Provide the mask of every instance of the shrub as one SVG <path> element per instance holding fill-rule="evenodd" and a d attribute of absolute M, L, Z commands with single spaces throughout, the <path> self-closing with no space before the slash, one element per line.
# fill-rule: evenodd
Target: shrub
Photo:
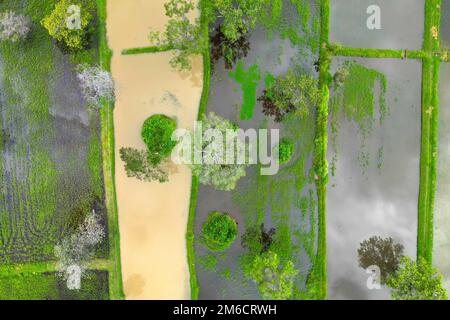
<path fill-rule="evenodd" d="M 142 130 L 141 135 L 148 148 L 148 155 L 150 163 L 154 165 L 159 164 L 162 160 L 168 156 L 176 145 L 176 142 L 172 140 L 172 135 L 175 130 L 177 125 L 175 120 L 167 116 L 161 114 L 157 114 L 150 117 L 145 121 Z"/>
<path fill-rule="evenodd" d="M 262 223 L 259 228 L 253 225 L 248 228 L 245 232 L 242 237 L 241 242 L 242 247 L 248 249 L 250 255 L 258 255 L 267 252 L 270 248 L 274 240 L 274 236 L 276 232 L 275 228 L 271 228 L 266 230 L 264 223 Z"/>
<path fill-rule="evenodd" d="M 229 247 L 235 241 L 237 234 L 238 229 L 236 221 L 229 216 L 228 214 L 219 212 L 211 212 L 202 227 L 202 238 L 204 242 L 209 249 L 213 251 L 223 251 Z"/>
<path fill-rule="evenodd" d="M 279 163 L 281 164 L 285 164 L 289 162 L 290 161 L 294 151 L 294 143 L 291 141 L 287 139 L 283 139 L 280 142 L 279 146 L 278 144 Z"/>
<path fill-rule="evenodd" d="M 395 274 L 387 279 L 387 285 L 392 289 L 391 296 L 393 300 L 447 300 L 447 293 L 442 282 L 442 274 L 427 261 L 420 256 L 417 262 L 407 257 L 403 257 L 399 268 L 395 273 Z"/>
<path fill-rule="evenodd" d="M 93 2 L 89 0 L 61 0 L 55 7 L 51 14 L 44 18 L 41 22 L 43 26 L 55 40 L 66 48 L 72 51 L 77 51 L 81 50 L 86 46 L 88 37 L 90 32 L 88 28 L 93 19 L 92 11 L 93 9 Z M 79 10 L 76 9 L 78 6 Z"/>
<path fill-rule="evenodd" d="M 349 75 L 350 74 L 348 68 L 344 66 L 342 66 L 338 68 L 333 77 L 333 84 L 335 89 L 337 89 L 342 86 Z"/>
<path fill-rule="evenodd" d="M 125 170 L 128 177 L 133 177 L 146 182 L 158 181 L 161 183 L 167 182 L 169 178 L 170 171 L 167 162 L 163 161 L 157 165 L 154 165 L 149 162 L 148 152 L 144 150 L 139 150 L 131 148 L 120 148 L 120 154 L 121 160 L 125 162 Z"/>
<path fill-rule="evenodd" d="M 149 40 L 153 46 L 162 47 L 167 47 L 172 48 L 173 57 L 170 61 L 171 66 L 181 71 L 192 69 L 191 56 L 197 54 L 202 54 L 208 46 L 208 41 L 201 29 L 200 19 L 196 19 L 192 22 L 188 15 L 195 7 L 193 0 L 169 0 L 165 5 L 165 15 L 170 18 L 163 32 L 157 31 L 151 31 L 149 35 Z"/>
<path fill-rule="evenodd" d="M 306 116 L 311 108 L 317 107 L 320 102 L 320 91 L 318 87 L 318 83 L 316 79 L 308 75 L 296 73 L 290 69 L 285 76 L 277 77 L 267 89 L 263 91 L 263 96 L 258 99 L 263 105 L 263 112 L 265 115 L 274 117 L 275 121 L 278 122 L 282 121 L 285 115 L 291 112 L 295 112 L 301 116 Z"/>
<path fill-rule="evenodd" d="M 239 60 L 246 57 L 250 49 L 250 43 L 248 39 L 248 34 L 240 32 L 237 40 L 232 41 L 225 36 L 220 27 L 216 28 L 216 34 L 212 37 L 211 42 L 212 47 L 211 50 L 211 60 L 214 65 L 217 62 L 223 57 L 224 59 L 226 69 L 232 69 L 233 65 Z"/>
<path fill-rule="evenodd" d="M 17 14 L 12 11 L 8 11 L 0 13 L 0 40 L 8 40 L 14 42 L 21 41 L 19 40 L 24 40 L 27 36 L 30 30 L 30 20 L 26 17 L 22 15 Z"/>
<path fill-rule="evenodd" d="M 100 106 L 102 101 L 114 101 L 114 92 L 115 88 L 113 79 L 110 73 L 104 70 L 97 66 L 91 67 L 84 65 L 80 65 L 78 68 L 79 72 L 77 75 L 84 96 L 87 101 L 95 105 Z"/>
<path fill-rule="evenodd" d="M 221 29 L 227 39 L 228 39 L 232 42 L 237 40 L 242 33 L 247 33 L 256 26 L 258 19 L 262 16 L 263 10 L 266 8 L 267 0 L 225 0 L 223 1 L 211 1 L 213 11 L 217 17 L 221 17 L 222 22 Z"/>
<path fill-rule="evenodd" d="M 294 281 L 299 271 L 295 269 L 295 267 L 292 261 L 288 261 L 282 265 L 279 257 L 274 251 L 268 251 L 255 257 L 248 275 L 256 284 L 264 300 L 286 300 L 292 298 L 294 285 Z"/>

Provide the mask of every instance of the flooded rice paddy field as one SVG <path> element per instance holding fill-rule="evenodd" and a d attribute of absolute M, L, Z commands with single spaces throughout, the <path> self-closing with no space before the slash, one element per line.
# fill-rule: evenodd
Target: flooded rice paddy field
<path fill-rule="evenodd" d="M 433 254 L 433 262 L 440 270 L 443 274 L 444 278 L 444 285 L 447 290 L 450 290 L 450 217 L 449 213 L 450 207 L 450 136 L 450 92 L 448 89 L 450 85 L 450 63 L 441 64 L 440 75 L 439 98 L 440 102 L 439 113 L 438 153 L 437 168 L 436 194 L 434 216 L 434 231 Z"/>
<path fill-rule="evenodd" d="M 243 100 L 241 86 L 233 79 L 221 60 L 214 65 L 207 112 L 213 112 L 236 123 L 243 129 L 254 128 L 280 129 L 280 137 L 287 137 L 296 142 L 295 154 L 289 163 L 281 167 L 279 173 L 274 176 L 260 176 L 259 166 L 253 165 L 247 169 L 247 175 L 239 181 L 235 190 L 231 192 L 218 191 L 208 186 L 200 185 L 197 202 L 195 229 L 196 240 L 195 247 L 197 262 L 197 271 L 200 289 L 200 299 L 261 299 L 260 294 L 252 281 L 245 278 L 242 272 L 240 262 L 246 250 L 241 246 L 241 238 L 247 228 L 264 223 L 266 228 L 274 227 L 276 231 L 275 240 L 284 245 L 276 249 L 283 261 L 292 259 L 299 272 L 293 297 L 299 299 L 305 288 L 305 282 L 311 266 L 311 257 L 315 254 L 316 234 L 316 199 L 315 186 L 312 182 L 310 173 L 315 131 L 315 114 L 313 109 L 306 118 L 290 117 L 281 123 L 277 123 L 263 115 L 261 104 L 257 102 L 251 119 L 241 120 L 241 107 Z M 259 77 L 256 97 L 262 96 L 265 76 L 270 73 L 275 76 L 283 75 L 290 67 L 303 69 L 305 73 L 316 74 L 312 67 L 316 54 L 302 52 L 287 39 L 282 39 L 276 34 L 269 38 L 264 27 L 260 26 L 250 36 L 251 51 L 243 61 L 245 71 L 254 65 L 259 71 Z M 209 213 L 216 210 L 229 213 L 238 223 L 238 237 L 231 247 L 222 253 L 211 253 L 201 242 L 201 228 Z"/>
<path fill-rule="evenodd" d="M 330 41 L 336 43 L 349 47 L 384 49 L 421 49 L 423 36 L 425 0 L 380 0 L 376 1 L 370 0 L 330 0 Z M 376 5 L 380 7 L 381 26 L 381 30 L 369 30 L 367 27 L 367 20 L 369 16 L 366 12 L 367 8 L 372 5 Z"/>
<path fill-rule="evenodd" d="M 337 133 L 333 133 L 330 126 L 329 140 L 336 139 L 329 147 L 328 161 L 334 164 L 334 175 L 331 175 L 327 192 L 327 235 L 328 257 L 328 283 L 330 299 L 382 299 L 389 298 L 389 291 L 384 287 L 380 290 L 370 290 L 365 286 L 368 276 L 365 270 L 358 266 L 357 250 L 360 242 L 373 236 L 391 237 L 405 247 L 405 255 L 414 257 L 416 252 L 417 216 L 417 206 L 419 186 L 419 172 L 421 125 L 421 62 L 413 60 L 374 59 L 350 59 L 384 75 L 387 81 L 386 102 L 387 108 L 382 125 L 379 120 L 382 112 L 378 107 L 380 102 L 377 98 L 372 129 L 368 134 L 364 134 L 360 127 L 341 112 L 336 115 L 338 127 Z M 332 68 L 334 72 L 342 62 L 349 59 L 334 58 Z M 380 92 L 379 86 L 375 91 Z M 337 154 L 336 160 L 332 159 Z"/>
<path fill-rule="evenodd" d="M 82 95 L 76 75 L 76 65 L 83 59 L 96 61 L 97 55 L 95 40 L 83 57 L 67 54 L 54 43 L 39 22 L 51 9 L 55 3 L 32 1 L 7 1 L 0 3 L 0 11 L 13 9 L 17 12 L 26 14 L 32 19 L 33 27 L 26 45 L 4 42 L 0 43 L 0 127 L 1 131 L 0 160 L 1 179 L 0 194 L 0 264 L 19 263 L 32 265 L 36 262 L 55 261 L 54 246 L 64 238 L 76 231 L 86 215 L 94 209 L 101 218 L 107 234 L 106 212 L 104 206 L 104 197 L 100 134 L 100 124 L 97 111 L 89 108 Z M 55 285 L 61 286 L 54 275 L 50 278 L 36 272 L 28 277 L 9 280 L 1 279 L 0 288 L 0 297 L 22 299 L 27 295 L 27 285 L 40 283 L 43 278 L 49 279 L 43 284 L 54 290 L 47 295 L 43 292 L 36 292 L 35 298 L 56 298 Z M 108 272 L 100 272 L 103 276 L 88 278 L 83 282 L 93 295 L 98 294 L 104 298 L 108 296 Z M 106 239 L 95 250 L 95 258 L 104 258 L 108 256 L 109 245 Z M 10 285 L 14 288 L 12 292 L 5 289 Z"/>
<path fill-rule="evenodd" d="M 4 46 L 0 53 L 2 73 L 0 77 L 1 127 L 5 140 L 1 149 L 2 157 L 2 189 L 0 195 L 0 261 L 16 262 L 45 261 L 53 256 L 53 246 L 71 231 L 81 212 L 90 212 L 94 207 L 101 216 L 104 212 L 103 199 L 103 185 L 101 165 L 101 152 L 98 117 L 95 111 L 89 111 L 79 89 L 75 74 L 75 66 L 69 62 L 69 58 L 50 42 L 45 45 L 49 55 L 41 58 L 41 64 L 37 69 L 30 65 L 31 55 L 36 52 L 16 52 L 17 61 L 10 61 L 11 49 Z M 45 68 L 52 70 L 49 75 Z"/>

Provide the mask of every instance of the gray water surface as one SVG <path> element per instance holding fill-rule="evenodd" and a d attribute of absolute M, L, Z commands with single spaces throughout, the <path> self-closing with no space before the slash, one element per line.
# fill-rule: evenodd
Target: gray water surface
<path fill-rule="evenodd" d="M 405 246 L 405 254 L 415 258 L 416 248 L 417 220 L 417 206 L 419 186 L 419 164 L 421 129 L 421 63 L 415 60 L 373 59 L 356 59 L 357 62 L 383 73 L 387 77 L 388 87 L 386 98 L 390 113 L 381 127 L 376 121 L 372 134 L 366 141 L 366 147 L 361 147 L 361 137 L 355 123 L 347 120 L 341 112 L 339 117 L 338 156 L 335 176 L 331 176 L 327 193 L 327 231 L 329 299 L 389 299 L 389 291 L 384 287 L 380 290 L 369 290 L 366 285 L 368 274 L 358 266 L 357 252 L 360 242 L 373 236 L 391 237 Z M 363 167 L 357 156 L 362 149 L 370 153 L 370 164 Z M 377 161 L 379 147 L 383 148 L 382 167 L 378 170 Z M 332 67 L 334 71 L 344 58 L 335 58 Z M 330 146 L 328 156 L 330 163 L 335 150 Z"/>
<path fill-rule="evenodd" d="M 436 195 L 435 201 L 434 222 L 433 263 L 438 267 L 443 274 L 444 278 L 444 285 L 448 292 L 450 289 L 450 198 L 450 105 L 450 90 L 447 89 L 450 87 L 450 63 L 441 64 L 440 76 L 439 99 L 440 101 L 439 112 L 438 154 L 437 167 Z"/>
<path fill-rule="evenodd" d="M 330 0 L 330 40 L 349 47 L 357 47 L 387 49 L 420 49 L 422 45 L 425 12 L 424 14 L 425 0 Z M 370 15 L 366 13 L 367 8 L 372 5 L 376 5 L 380 7 L 381 26 L 381 30 L 368 30 L 366 22 Z"/>

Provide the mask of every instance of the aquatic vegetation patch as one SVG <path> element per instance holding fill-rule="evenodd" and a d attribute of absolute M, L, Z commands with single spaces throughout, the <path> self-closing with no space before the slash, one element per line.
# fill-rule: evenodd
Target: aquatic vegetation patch
<path fill-rule="evenodd" d="M 374 122 L 376 101 L 375 96 L 377 82 L 380 86 L 380 91 L 378 97 L 380 115 L 379 122 L 382 124 L 387 113 L 386 95 L 387 85 L 387 80 L 384 75 L 376 70 L 368 68 L 360 64 L 346 61 L 343 65 L 349 72 L 341 88 L 339 88 L 332 98 L 333 110 L 339 109 L 339 103 L 349 121 L 355 121 L 358 125 L 363 135 L 370 134 Z"/>
<path fill-rule="evenodd" d="M 254 109 L 256 105 L 256 99 L 257 101 L 256 92 L 257 88 L 261 79 L 261 75 L 260 70 L 258 65 L 256 64 L 251 65 L 246 71 L 245 68 L 244 63 L 241 59 L 237 64 L 235 71 L 229 73 L 229 76 L 241 85 L 243 96 L 243 102 L 241 107 L 240 118 L 242 120 L 249 120 L 253 118 Z"/>
<path fill-rule="evenodd" d="M 370 162 L 370 158 L 366 149 L 366 140 L 370 135 L 376 123 L 376 119 L 377 111 L 376 107 L 378 104 L 378 124 L 382 126 L 389 111 L 386 100 L 386 94 L 388 82 L 385 75 L 376 70 L 372 69 L 351 61 L 346 61 L 338 69 L 335 75 L 334 79 L 340 79 L 339 84 L 335 81 L 334 91 L 330 102 L 331 118 L 331 141 L 334 151 L 331 166 L 331 171 L 334 176 L 339 151 L 337 139 L 339 131 L 339 115 L 342 111 L 348 121 L 352 121 L 356 123 L 361 137 L 361 150 L 358 155 L 358 160 L 364 173 Z M 381 169 L 382 152 L 382 148 L 380 146 L 377 166 Z M 340 75 L 345 73 L 345 77 Z"/>

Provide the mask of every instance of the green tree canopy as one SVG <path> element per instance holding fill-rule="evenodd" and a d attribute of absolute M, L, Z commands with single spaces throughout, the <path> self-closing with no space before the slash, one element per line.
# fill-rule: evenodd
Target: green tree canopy
<path fill-rule="evenodd" d="M 216 0 L 211 2 L 214 14 L 222 20 L 221 30 L 227 39 L 232 42 L 236 41 L 244 34 L 248 32 L 253 28 L 254 28 L 264 9 L 269 1 L 265 0 Z"/>
<path fill-rule="evenodd" d="M 387 279 L 387 284 L 392 290 L 391 297 L 396 300 L 447 300 L 447 293 L 442 284 L 442 276 L 437 268 L 435 268 L 428 262 L 420 256 L 417 262 L 407 257 L 403 257 L 399 268 L 394 275 Z"/>
<path fill-rule="evenodd" d="M 176 145 L 176 141 L 172 140 L 172 135 L 175 130 L 177 125 L 175 120 L 165 115 L 157 114 L 150 117 L 144 122 L 141 133 L 143 140 L 148 148 L 148 154 L 149 160 L 153 165 L 157 165 L 165 158 L 170 155 L 171 152 Z"/>
<path fill-rule="evenodd" d="M 82 50 L 87 43 L 87 39 L 89 34 L 88 28 L 93 19 L 94 2 L 87 0 L 62 0 L 57 3 L 52 13 L 44 18 L 41 23 L 55 40 L 62 44 L 67 48 L 74 51 Z"/>
<path fill-rule="evenodd" d="M 278 149 L 279 159 L 279 163 L 282 164 L 288 163 L 291 159 L 294 151 L 294 143 L 290 140 L 285 138 L 280 141 L 280 142 L 277 149 Z"/>
<path fill-rule="evenodd" d="M 196 54 L 202 54 L 208 47 L 208 40 L 202 31 L 199 19 L 192 19 L 188 17 L 189 12 L 195 8 L 193 0 L 169 0 L 165 5 L 166 15 L 170 18 L 163 32 L 155 31 L 150 32 L 149 37 L 151 44 L 158 47 L 165 46 L 173 49 L 173 57 L 170 62 L 171 66 L 180 70 L 189 70 L 192 68 L 191 57 Z"/>
<path fill-rule="evenodd" d="M 321 100 L 320 91 L 318 87 L 318 81 L 311 76 L 303 73 L 300 74 L 289 69 L 287 73 L 283 76 L 278 77 L 274 79 L 264 92 L 263 96 L 258 99 L 263 102 L 263 113 L 268 116 L 273 116 L 276 121 L 281 121 L 287 113 L 294 112 L 298 113 L 299 115 L 306 116 L 310 111 L 310 109 L 317 107 Z"/>
<path fill-rule="evenodd" d="M 148 151 L 143 150 L 139 150 L 131 148 L 120 148 L 120 155 L 121 159 L 125 164 L 125 170 L 128 177 L 133 177 L 139 180 L 150 182 L 154 181 L 158 181 L 161 183 L 167 182 L 169 178 L 170 171 L 167 163 L 164 159 L 161 163 L 155 165 L 149 162 Z"/>
<path fill-rule="evenodd" d="M 294 282 L 299 270 L 296 270 L 292 261 L 288 261 L 283 265 L 281 265 L 278 255 L 273 251 L 269 251 L 255 257 L 249 273 L 249 275 L 255 282 L 263 298 L 263 299 L 274 300 L 286 300 L 292 298 Z"/>
<path fill-rule="evenodd" d="M 258 227 L 254 225 L 248 227 L 244 234 L 242 235 L 241 242 L 242 247 L 246 248 L 252 256 L 261 254 L 269 250 L 274 240 L 274 236 L 276 232 L 275 228 L 266 229 L 264 223 L 263 223 Z"/>
<path fill-rule="evenodd" d="M 231 246 L 231 244 L 235 241 L 237 234 L 238 229 L 236 221 L 229 216 L 228 214 L 215 211 L 215 212 L 210 213 L 207 219 L 202 227 L 202 238 L 204 242 L 209 249 L 213 251 L 223 251 Z"/>

